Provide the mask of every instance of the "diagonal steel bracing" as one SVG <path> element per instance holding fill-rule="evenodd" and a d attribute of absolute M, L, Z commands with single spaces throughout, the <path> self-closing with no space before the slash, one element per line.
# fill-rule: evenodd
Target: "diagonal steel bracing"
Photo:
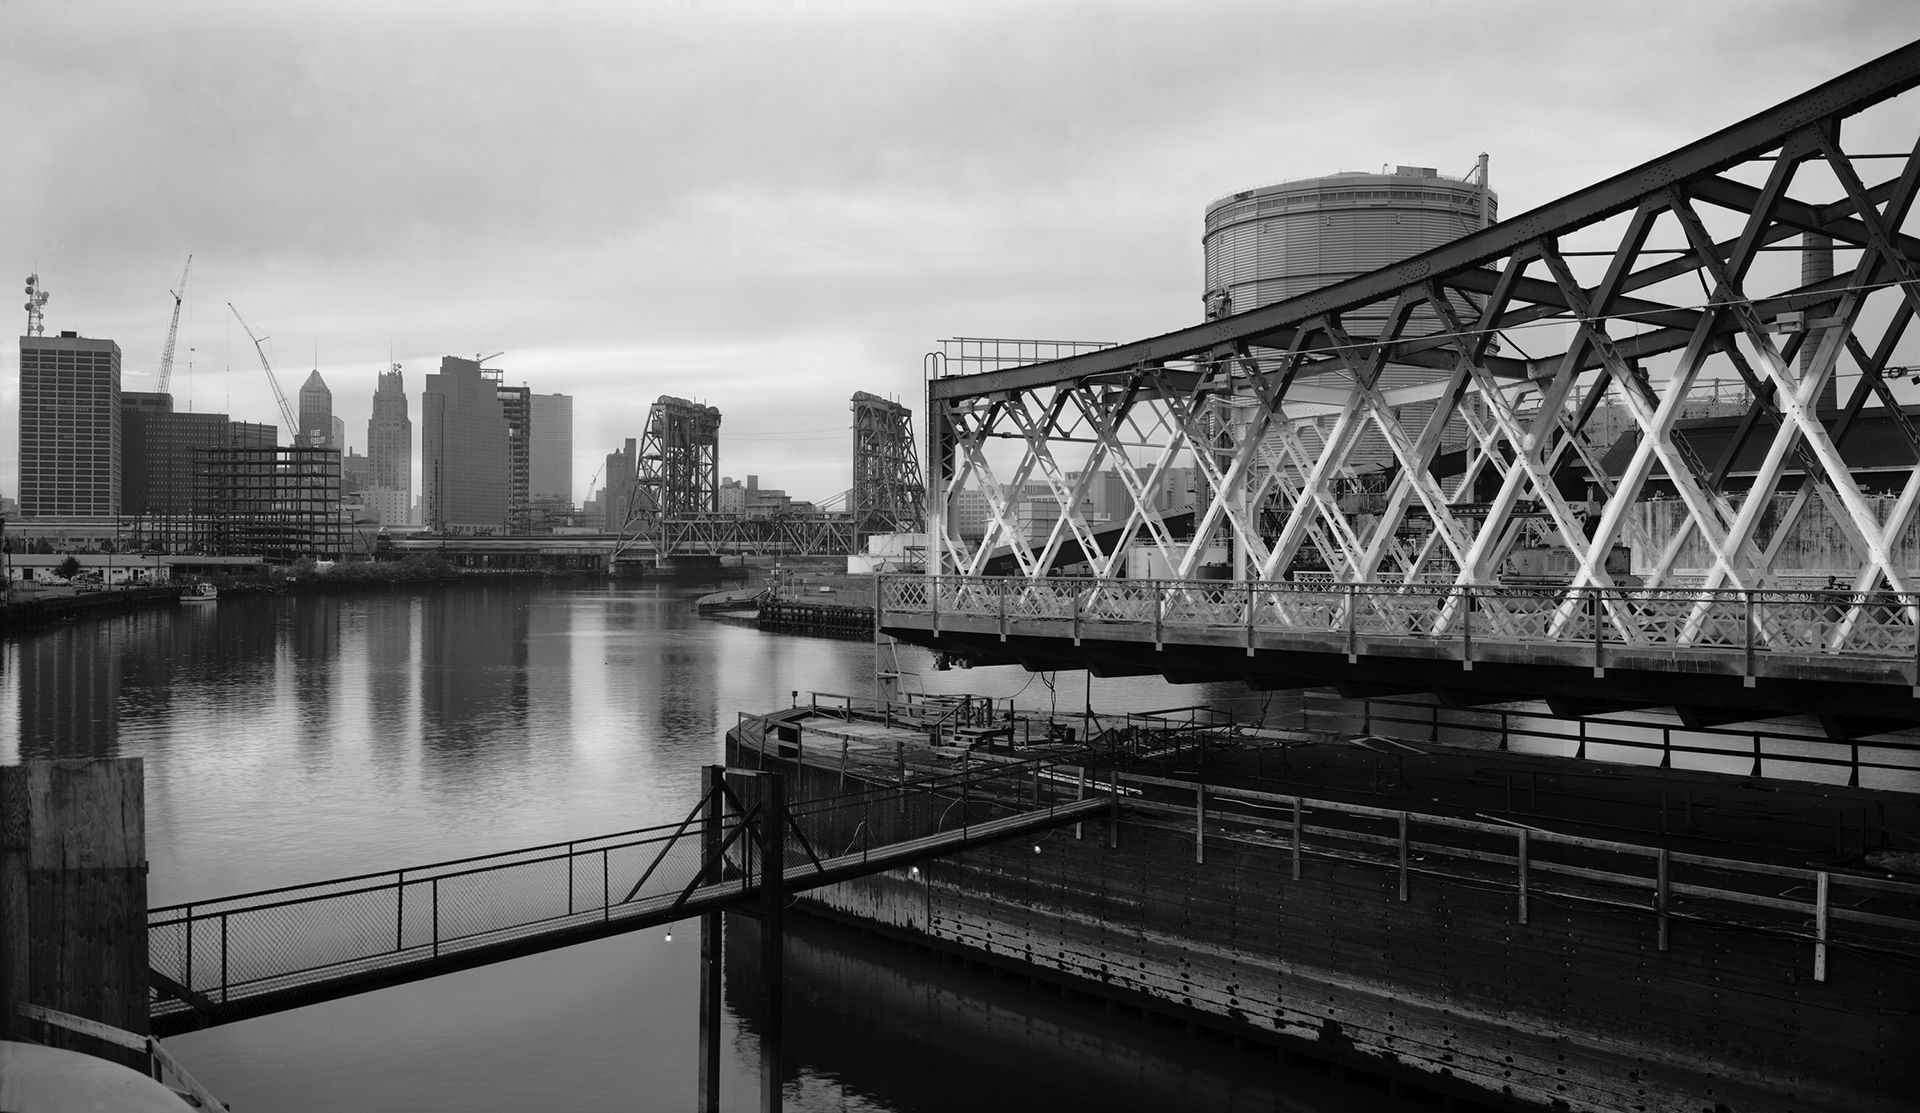
<path fill-rule="evenodd" d="M 1920 82 L 1919 42 L 1649 163 L 1400 263 L 1296 297 L 1156 337 L 1049 360 L 931 378 L 928 385 L 934 574 L 977 574 L 1005 553 L 1029 580 L 1052 574 L 1079 550 L 1082 572 L 1106 583 L 1150 570 L 1175 579 L 1202 578 L 1226 551 L 1236 581 L 1333 581 L 1386 589 L 1559 586 L 1556 606 L 1530 619 L 1552 636 L 1680 645 L 1727 636 L 1713 593 L 1842 583 L 1855 593 L 1906 592 L 1920 583 L 1920 440 L 1898 368 L 1920 365 L 1920 234 L 1911 214 L 1920 183 L 1920 114 L 1905 96 Z M 1770 619 L 1745 634 L 1755 648 L 1806 641 L 1843 653 L 1872 600 L 1857 598 L 1811 636 Z M 1842 257 L 1831 278 L 1801 279 L 1798 241 L 1808 232 L 1831 238 Z M 1687 620 L 1649 619 L 1632 590 L 1692 600 Z M 1436 635 L 1473 620 L 1448 601 L 1421 620 Z M 1244 621 L 1308 613 L 1292 602 L 1249 603 Z M 1823 409 L 1823 387 L 1850 383 L 1844 408 Z M 1889 466 L 1874 445 L 1891 443 L 1907 457 Z M 961 505 L 975 506 L 984 524 L 961 528 Z M 1911 600 L 1889 612 L 1920 628 Z"/>

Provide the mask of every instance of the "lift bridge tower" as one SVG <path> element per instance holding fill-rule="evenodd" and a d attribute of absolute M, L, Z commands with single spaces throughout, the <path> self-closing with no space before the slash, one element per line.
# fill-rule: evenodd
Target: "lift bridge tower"
<path fill-rule="evenodd" d="M 852 395 L 853 432 L 852 481 L 848 504 L 857 536 L 882 533 L 917 532 L 925 528 L 925 491 L 912 434 L 910 412 L 906 406 L 863 391 Z"/>
<path fill-rule="evenodd" d="M 648 426 L 640 446 L 638 465 L 639 502 L 650 503 L 655 513 L 664 518 L 690 517 L 718 512 L 718 431 L 721 421 L 720 409 L 670 396 L 661 396 L 651 408 Z"/>
<path fill-rule="evenodd" d="M 644 538 L 653 542 L 657 554 L 664 556 L 673 543 L 667 536 L 667 524 L 711 517 L 717 513 L 719 504 L 718 433 L 722 414 L 718 408 L 663 394 L 651 407 L 648 423 L 635 455 L 635 475 L 618 480 L 610 474 L 609 489 L 624 488 L 625 513 L 610 562 Z"/>

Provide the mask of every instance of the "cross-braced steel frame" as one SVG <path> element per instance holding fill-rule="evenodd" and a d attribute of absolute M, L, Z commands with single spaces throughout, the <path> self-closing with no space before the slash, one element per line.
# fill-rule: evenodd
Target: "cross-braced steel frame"
<path fill-rule="evenodd" d="M 1913 44 L 1664 157 L 1422 255 L 1303 296 L 1153 338 L 1029 365 L 933 378 L 928 384 L 931 573 L 979 575 L 999 562 L 1034 580 L 1073 563 L 1098 580 L 1125 577 L 1130 550 L 1149 549 L 1175 578 L 1194 578 L 1224 555 L 1238 581 L 1320 578 L 1367 585 L 1501 586 L 1554 569 L 1562 627 L 1597 602 L 1625 629 L 1625 589 L 1763 589 L 1799 585 L 1816 573 L 1793 555 L 1809 530 L 1827 531 L 1846 564 L 1829 586 L 1904 594 L 1920 587 L 1920 468 L 1895 469 L 1895 482 L 1869 479 L 1852 461 L 1868 427 L 1891 431 L 1901 463 L 1920 463 L 1920 439 L 1898 395 L 1912 366 L 1920 245 L 1911 216 L 1920 176 L 1920 110 L 1897 98 L 1920 82 L 1920 44 Z M 1731 393 L 1743 403 L 1735 426 L 1712 444 L 1682 428 L 1690 403 Z M 1799 245 L 1806 236 L 1829 237 L 1839 255 L 1831 279 L 1803 280 Z M 1039 495 L 1061 509 L 1039 526 L 1015 504 Z M 963 501 L 987 519 L 983 537 L 959 529 Z M 1820 411 L 1821 389 L 1839 380 L 1840 405 Z M 1096 488 L 1121 493 L 1100 513 Z M 1191 524 L 1169 525 L 1173 509 L 1192 511 Z M 1376 334 L 1355 331 L 1368 318 L 1386 322 Z"/>
<path fill-rule="evenodd" d="M 651 407 L 647 426 L 639 445 L 631 495 L 611 560 L 644 538 L 655 540 L 657 552 L 664 555 L 672 551 L 663 535 L 663 522 L 715 515 L 719 509 L 718 432 L 722 413 L 716 408 L 663 394 Z"/>
<path fill-rule="evenodd" d="M 849 496 L 849 508 L 858 534 L 909 532 L 918 531 L 925 516 L 925 491 L 911 426 L 911 413 L 905 405 L 862 391 L 853 393 L 850 404 L 853 416 L 852 483 Z"/>
<path fill-rule="evenodd" d="M 719 507 L 718 443 L 721 414 L 717 408 L 663 395 L 654 403 L 640 447 L 638 463 L 638 484 L 647 494 L 658 515 L 669 518 L 716 513 Z"/>

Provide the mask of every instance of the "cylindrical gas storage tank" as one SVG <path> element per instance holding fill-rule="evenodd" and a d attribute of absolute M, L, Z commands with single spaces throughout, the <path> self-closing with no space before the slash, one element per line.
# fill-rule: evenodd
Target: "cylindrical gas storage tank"
<path fill-rule="evenodd" d="M 1390 173 L 1349 172 L 1261 187 L 1217 200 L 1207 208 L 1203 241 L 1207 289 L 1203 295 L 1208 319 L 1257 308 L 1308 293 L 1438 247 L 1491 224 L 1497 212 L 1494 194 L 1485 188 L 1484 155 L 1473 180 L 1444 177 L 1431 168 L 1400 166 Z M 1377 430 L 1366 427 L 1344 457 L 1345 479 L 1357 479 L 1395 462 L 1390 447 Z M 1376 384 L 1388 392 L 1446 379 L 1444 371 L 1388 364 Z M 1342 314 L 1342 327 L 1355 338 L 1375 338 L 1383 331 L 1389 307 L 1384 303 Z M 1409 437 L 1417 436 L 1435 406 L 1432 400 L 1401 398 L 1390 403 L 1398 424 Z M 1406 327 L 1409 335 L 1431 334 L 1446 329 L 1438 315 L 1424 305 L 1415 310 Z M 1295 425 L 1330 429 L 1337 415 L 1324 410 L 1294 414 Z M 1450 451 L 1464 443 L 1465 429 L 1456 422 L 1442 433 L 1442 448 Z M 1477 317 L 1477 308 L 1463 298 L 1454 307 L 1467 321 Z"/>
<path fill-rule="evenodd" d="M 1312 291 L 1420 253 L 1480 229 L 1496 218 L 1495 196 L 1480 183 L 1441 176 L 1431 168 L 1400 166 L 1391 173 L 1352 172 L 1277 184 L 1233 194 L 1207 206 L 1203 240 L 1208 318 L 1249 310 Z M 1355 333 L 1374 331 L 1362 327 L 1365 316 L 1354 316 L 1347 325 Z"/>

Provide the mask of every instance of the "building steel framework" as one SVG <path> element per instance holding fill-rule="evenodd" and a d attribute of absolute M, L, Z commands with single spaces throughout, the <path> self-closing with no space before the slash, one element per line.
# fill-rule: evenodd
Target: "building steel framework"
<path fill-rule="evenodd" d="M 1697 592 L 1681 640 L 1701 630 L 1715 591 L 1804 587 L 1805 571 L 1780 558 L 1785 540 L 1814 515 L 1832 522 L 1853 562 L 1842 578 L 1853 604 L 1822 630 L 1830 651 L 1844 652 L 1871 612 L 1910 629 L 1919 623 L 1920 555 L 1914 543 L 1920 467 L 1893 492 L 1870 492 L 1847 465 L 1847 448 L 1864 412 L 1890 415 L 1911 460 L 1920 465 L 1920 438 L 1894 392 L 1912 370 L 1920 245 L 1911 217 L 1920 175 L 1920 113 L 1896 98 L 1920 83 L 1919 42 L 1649 163 L 1419 256 L 1305 295 L 1157 337 L 1041 362 L 933 377 L 928 384 L 931 574 L 976 576 L 1010 557 L 1021 578 L 1037 582 L 1075 547 L 1094 580 L 1123 579 L 1130 549 L 1150 548 L 1178 580 L 1195 578 L 1226 549 L 1237 581 L 1277 583 L 1313 575 L 1372 588 L 1495 587 L 1516 582 L 1517 554 L 1543 549 L 1554 574 L 1548 633 L 1590 639 L 1595 611 L 1609 638 L 1636 638 L 1635 593 Z M 1708 460 L 1674 433 L 1684 406 L 1732 384 L 1746 405 L 1730 447 Z M 1601 468 L 1597 414 L 1624 412 L 1638 438 L 1623 467 Z M 1012 503 L 1039 484 L 1064 508 L 1046 536 L 1022 536 Z M 1195 521 L 1176 535 L 1157 510 L 1174 475 L 1194 477 Z M 1808 236 L 1829 237 L 1841 255 L 1833 278 L 1803 281 L 1797 245 Z M 1116 475 L 1130 504 L 1111 522 L 1086 513 L 1091 483 Z M 968 496 L 989 506 L 986 540 L 969 545 L 955 529 L 957 503 Z M 1436 634 L 1456 633 L 1470 612 L 1444 591 L 1421 620 Z M 1385 440 L 1393 465 L 1366 475 L 1352 460 L 1363 436 Z M 1655 488 L 1679 504 L 1655 531 L 1643 509 Z M 1851 381 L 1837 410 L 1819 412 L 1816 399 L 1837 375 Z M 1417 386 L 1384 387 L 1387 367 L 1428 371 Z M 1386 321 L 1378 335 L 1357 334 L 1347 324 L 1372 314 Z M 1423 422 L 1407 428 L 1398 408 L 1431 401 Z M 1758 468 L 1735 475 L 1734 455 L 1758 451 Z M 1564 476 L 1576 464 L 1590 489 L 1569 491 Z M 1617 555 L 1632 552 L 1631 579 Z"/>
<path fill-rule="evenodd" d="M 855 529 L 859 534 L 917 532 L 925 518 L 925 493 L 907 406 L 863 391 L 853 393 L 850 405 L 853 415 L 852 483 L 848 502 Z"/>

